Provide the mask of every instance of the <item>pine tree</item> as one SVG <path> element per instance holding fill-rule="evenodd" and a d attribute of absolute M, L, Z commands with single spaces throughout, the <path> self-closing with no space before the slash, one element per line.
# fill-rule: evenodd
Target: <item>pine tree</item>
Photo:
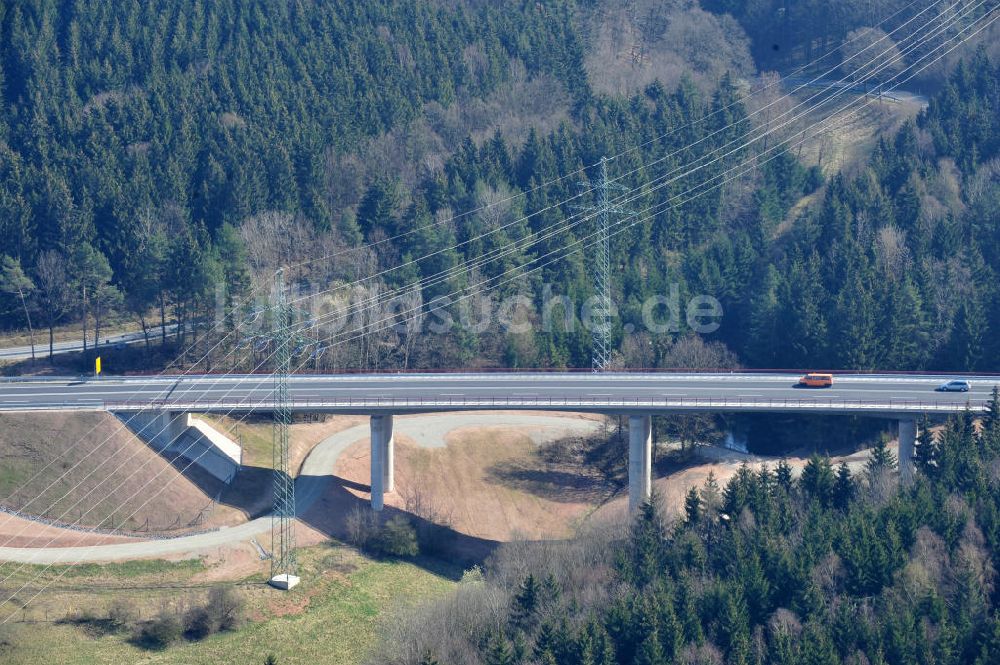
<path fill-rule="evenodd" d="M 4 256 L 0 268 L 0 292 L 16 295 L 20 303 L 30 335 L 32 361 L 35 361 L 35 333 L 32 324 L 30 312 L 33 307 L 29 307 L 28 300 L 31 294 L 36 288 L 34 283 L 25 273 L 21 266 L 21 262 L 17 259 Z"/>
<path fill-rule="evenodd" d="M 518 592 L 515 597 L 511 610 L 511 623 L 516 627 L 525 628 L 529 625 L 535 614 L 539 604 L 542 588 L 533 574 L 529 573 L 522 583 Z"/>
<path fill-rule="evenodd" d="M 785 458 L 781 458 L 776 469 L 776 479 L 779 486 L 787 492 L 790 493 L 794 485 L 792 469 L 788 462 Z"/>
<path fill-rule="evenodd" d="M 983 642 L 974 665 L 991 665 L 1000 661 L 1000 614 L 994 613 L 987 625 L 984 631 Z"/>
<path fill-rule="evenodd" d="M 928 419 L 924 416 L 919 425 L 919 431 L 916 442 L 915 451 L 915 467 L 928 477 L 934 477 L 937 471 L 939 451 L 938 443 L 934 434 L 931 429 Z"/>
<path fill-rule="evenodd" d="M 823 506 L 828 505 L 832 497 L 835 480 L 829 458 L 824 457 L 814 454 L 806 464 L 799 480 L 799 484 L 806 495 L 816 500 Z"/>
<path fill-rule="evenodd" d="M 713 471 L 709 471 L 705 484 L 701 492 L 702 503 L 705 509 L 709 511 L 717 511 L 721 505 L 721 491 L 717 480 Z"/>
<path fill-rule="evenodd" d="M 991 396 L 982 419 L 982 430 L 987 450 L 994 452 L 1000 451 L 1000 386 L 994 385 Z"/>
<path fill-rule="evenodd" d="M 667 665 L 657 632 L 654 629 L 639 646 L 633 661 L 633 665 Z"/>
<path fill-rule="evenodd" d="M 754 475 L 745 461 L 727 484 L 723 492 L 723 510 L 731 517 L 737 517 L 749 500 L 754 483 Z"/>
<path fill-rule="evenodd" d="M 685 503 L 685 513 L 687 522 L 692 525 L 698 524 L 702 514 L 702 500 L 696 487 L 691 487 L 686 496 Z"/>
<path fill-rule="evenodd" d="M 549 573 L 545 578 L 542 584 L 541 605 L 547 607 L 557 604 L 560 598 L 562 590 L 558 581 L 553 573 Z"/>
<path fill-rule="evenodd" d="M 533 653 L 536 660 L 542 660 L 545 654 L 554 655 L 553 651 L 555 647 L 555 640 L 553 626 L 547 621 L 541 624 L 536 637 L 533 649 Z"/>
<path fill-rule="evenodd" d="M 655 491 L 651 497 L 643 503 L 638 514 L 633 522 L 630 552 L 632 558 L 630 569 L 633 583 L 638 587 L 642 588 L 656 580 L 660 570 L 662 536 L 665 531 L 662 518 L 657 507 L 658 495 Z"/>
<path fill-rule="evenodd" d="M 987 321 L 981 305 L 974 295 L 970 295 L 960 303 L 956 317 L 950 341 L 949 361 L 953 369 L 963 371 L 976 369 L 982 356 L 984 337 L 984 333 L 987 329 Z"/>
<path fill-rule="evenodd" d="M 878 441 L 873 449 L 866 464 L 866 469 L 870 478 L 879 477 L 884 471 L 889 471 L 896 468 L 897 462 L 895 454 L 888 448 L 886 437 L 879 437 Z"/>
<path fill-rule="evenodd" d="M 516 661 L 510 644 L 500 631 L 494 633 L 489 642 L 485 656 L 487 665 L 514 665 Z"/>
<path fill-rule="evenodd" d="M 845 462 L 841 462 L 838 468 L 833 490 L 833 505 L 841 510 L 847 510 L 855 494 L 855 485 L 849 468 Z"/>

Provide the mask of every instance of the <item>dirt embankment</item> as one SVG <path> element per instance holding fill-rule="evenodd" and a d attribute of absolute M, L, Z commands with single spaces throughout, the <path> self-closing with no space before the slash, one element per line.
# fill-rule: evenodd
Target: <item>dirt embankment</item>
<path fill-rule="evenodd" d="M 43 413 L 0 413 L 0 507 L 64 524 L 141 533 L 186 530 L 204 525 L 210 517 L 215 520 L 241 520 L 239 510 L 212 503 L 222 484 L 198 475 L 187 475 L 151 449 L 110 414 L 97 412 Z M 38 537 L 44 530 L 35 526 L 25 527 L 24 520 L 7 519 L 0 522 L 0 538 Z"/>

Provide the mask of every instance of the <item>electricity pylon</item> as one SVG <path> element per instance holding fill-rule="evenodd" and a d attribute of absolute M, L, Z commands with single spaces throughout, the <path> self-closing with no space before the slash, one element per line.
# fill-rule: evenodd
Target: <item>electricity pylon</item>
<path fill-rule="evenodd" d="M 593 187 L 597 195 L 596 205 L 588 207 L 579 206 L 580 209 L 596 214 L 598 223 L 597 240 L 595 244 L 594 271 L 595 306 L 591 311 L 590 321 L 593 327 L 592 370 L 596 373 L 604 371 L 609 364 L 612 351 L 611 344 L 612 322 L 611 323 L 612 289 L 610 236 L 610 218 L 612 214 L 630 215 L 630 212 L 611 202 L 610 191 L 630 191 L 623 185 L 609 182 L 607 168 L 607 159 L 603 156 L 600 163 L 600 181 Z M 587 183 L 581 183 L 581 187 L 588 187 Z"/>
<path fill-rule="evenodd" d="M 289 466 L 289 431 L 291 423 L 291 414 L 288 392 L 288 376 L 291 370 L 292 340 L 292 313 L 288 305 L 284 287 L 283 270 L 279 269 L 275 276 L 275 300 L 272 313 L 273 317 L 272 339 L 275 346 L 274 399 L 272 451 L 273 473 L 272 554 L 271 567 L 272 580 L 276 580 L 282 575 L 286 576 L 285 581 L 290 582 L 290 576 L 297 572 L 294 541 L 295 493 Z"/>
<path fill-rule="evenodd" d="M 273 506 L 271 522 L 271 585 L 289 590 L 298 583 L 294 533 L 295 505 L 295 489 L 289 461 L 291 410 L 288 388 L 292 357 L 316 342 L 299 335 L 293 328 L 296 312 L 288 303 L 285 287 L 283 269 L 279 269 L 275 275 L 271 307 L 271 331 L 255 338 L 255 347 L 271 347 L 274 360 L 273 421 L 272 444 L 273 480 Z"/>

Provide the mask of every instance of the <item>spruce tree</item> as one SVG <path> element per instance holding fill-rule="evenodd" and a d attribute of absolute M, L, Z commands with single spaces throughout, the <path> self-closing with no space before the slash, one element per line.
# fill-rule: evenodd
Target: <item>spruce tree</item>
<path fill-rule="evenodd" d="M 640 645 L 633 661 L 634 665 L 667 665 L 667 664 L 657 632 L 653 630 Z"/>
<path fill-rule="evenodd" d="M 534 657 L 538 660 L 542 660 L 545 653 L 552 654 L 555 644 L 554 631 L 550 623 L 547 621 L 542 623 L 537 634 L 533 650 Z"/>
<path fill-rule="evenodd" d="M 529 573 L 522 583 L 511 607 L 511 622 L 513 626 L 520 628 L 527 628 L 535 614 L 538 607 L 542 590 L 540 585 L 534 575 Z"/>
<path fill-rule="evenodd" d="M 701 491 L 702 506 L 709 511 L 717 511 L 721 505 L 721 490 L 717 480 L 713 471 L 709 471 L 705 484 Z"/>
<path fill-rule="evenodd" d="M 776 469 L 776 477 L 778 485 L 786 491 L 790 493 L 794 485 L 791 466 L 785 458 L 781 458 Z"/>
<path fill-rule="evenodd" d="M 870 479 L 880 478 L 884 472 L 890 471 L 896 468 L 897 462 L 895 454 L 888 448 L 886 437 L 882 435 L 874 447 L 866 464 L 866 469 Z"/>
<path fill-rule="evenodd" d="M 702 500 L 696 487 L 691 487 L 686 496 L 685 503 L 685 512 L 687 524 L 695 525 L 699 523 L 702 513 Z"/>
<path fill-rule="evenodd" d="M 937 469 L 938 447 L 938 443 L 935 436 L 930 427 L 930 421 L 924 416 L 919 425 L 919 433 L 916 440 L 915 461 L 915 467 L 928 477 L 933 477 Z"/>
<path fill-rule="evenodd" d="M 984 442 L 984 446 L 986 450 L 993 453 L 1000 452 L 1000 386 L 994 385 L 989 402 L 987 403 L 986 410 L 982 419 L 982 435 Z"/>
<path fill-rule="evenodd" d="M 828 505 L 832 497 L 835 480 L 829 458 L 814 454 L 806 464 L 799 480 L 799 484 L 806 495 L 816 500 L 823 506 Z"/>
<path fill-rule="evenodd" d="M 631 555 L 632 563 L 631 567 L 632 581 L 637 587 L 642 588 L 655 580 L 659 574 L 661 561 L 661 552 L 660 547 L 665 529 L 657 506 L 658 496 L 655 492 L 652 496 L 642 504 L 638 515 L 633 522 L 631 541 Z"/>
<path fill-rule="evenodd" d="M 833 490 L 833 503 L 839 510 L 846 510 L 854 496 L 855 492 L 855 485 L 849 468 L 845 462 L 841 462 L 838 468 Z"/>
<path fill-rule="evenodd" d="M 486 665 L 514 665 L 516 661 L 511 646 L 508 641 L 501 632 L 497 631 L 493 635 L 489 642 L 486 653 Z"/>

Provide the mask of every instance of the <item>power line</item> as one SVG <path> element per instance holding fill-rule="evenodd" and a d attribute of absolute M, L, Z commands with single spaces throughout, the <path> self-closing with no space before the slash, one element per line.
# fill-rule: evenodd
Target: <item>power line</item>
<path fill-rule="evenodd" d="M 986 29 L 985 28 L 986 26 L 985 26 L 982 28 L 979 29 L 981 30 L 977 30 L 975 34 L 979 34 L 977 33 L 982 31 L 982 29 Z M 930 66 L 928 65 L 930 64 L 926 65 L 918 71 L 923 71 L 924 68 L 925 70 L 927 66 Z M 956 46 L 949 50 L 948 52 L 949 52 L 955 48 L 957 48 L 957 44 Z M 943 57 L 943 55 L 945 55 L 946 54 L 942 54 L 942 56 L 939 56 L 935 61 L 941 57 Z M 989 24 L 992 24 L 993 20 L 994 21 L 996 20 L 994 19 L 990 21 Z M 913 77 L 912 76 L 907 79 L 905 80 L 910 80 L 908 79 Z M 962 40 L 963 42 L 967 40 L 966 38 L 966 40 Z M 961 31 L 964 32 L 965 32 L 965 30 Z M 577 244 L 579 243 L 575 243 L 573 244 Z M 929 63 L 932 64 L 934 63 Z M 702 193 L 704 193 L 703 191 Z"/>
<path fill-rule="evenodd" d="M 206 353 L 202 358 L 203 359 L 209 355 L 213 349 L 217 347 L 226 339 L 228 339 L 229 335 L 233 333 L 230 333 L 226 335 L 226 336 L 210 349 Z M 691 124 L 696 124 L 700 122 L 702 122 L 713 115 L 722 111 L 726 109 L 720 109 L 718 110 L 717 110 L 712 113 L 708 114 L 708 116 L 706 116 L 692 123 L 688 123 Z M 197 366 L 197 364 L 201 362 L 201 360 L 199 360 L 190 368 L 183 373 L 186 374 L 191 371 L 193 370 L 193 368 Z M 892 15 L 893 16 L 894 16 L 900 12 L 907 8 L 913 4 L 915 4 L 915 2 L 911 2 L 907 7 L 902 8 Z M 640 147 L 634 148 L 619 154 L 619 156 L 635 150 L 636 149 L 637 149 L 642 146 L 638 146 Z M 400 267 L 398 266 L 397 266 L 393 268 L 382 272 L 378 274 L 383 274 L 392 270 L 398 269 Z M 913 17 L 908 21 L 898 28 L 896 29 L 900 29 L 911 21 L 917 17 Z M 676 128 L 676 129 L 671 131 L 664 135 L 662 136 L 665 136 L 674 133 L 678 129 L 680 128 Z M 825 54 L 816 60 L 817 63 L 820 59 L 827 57 L 826 56 L 830 54 L 829 53 Z M 551 182 L 556 182 L 566 177 L 566 176 L 561 177 L 563 178 L 559 178 L 550 182 L 549 184 L 551 184 Z M 486 261 L 487 259 L 485 258 L 480 260 L 480 265 Z M 729 105 L 726 107 L 724 108 L 728 108 L 734 104 L 738 103 L 740 102 L 733 102 L 733 103 Z M 652 139 L 654 140 L 648 141 L 644 144 L 642 145 L 646 145 L 657 139 Z M 869 46 L 862 50 L 861 52 L 871 47 L 873 45 L 869 45 Z M 771 84 L 770 84 L 763 89 L 765 89 L 770 86 L 775 84 L 777 83 L 773 83 Z M 773 103 L 769 104 L 763 108 L 766 108 L 776 102 L 771 102 Z M 856 55 L 860 55 L 860 51 L 859 53 L 852 56 L 852 58 L 858 56 Z M 917 14 L 917 16 L 925 11 L 926 11 L 926 7 L 925 10 L 924 10 Z M 808 65 L 809 64 L 805 65 L 801 68 L 799 69 L 802 69 L 808 66 Z M 371 276 L 367 278 L 364 279 L 371 279 L 375 276 Z M 542 211 L 536 211 L 536 212 L 532 214 L 537 214 Z M 796 89 L 800 89 L 805 86 L 798 86 L 800 87 Z M 704 138 L 695 143 L 700 142 L 705 139 Z M 230 354 L 231 355 L 232 352 L 231 352 L 227 354 L 227 358 Z M 553 204 L 556 206 L 560 205 L 558 202 L 557 204 Z M 437 253 L 437 252 L 433 253 L 432 252 L 431 256 Z M 553 207 L 554 206 L 549 206 L 549 208 Z M 738 101 L 743 101 L 742 99 Z M 756 111 L 759 112 L 760 112 L 760 110 Z M 405 234 L 400 234 L 403 235 L 407 235 Z M 716 131 L 720 131 L 722 130 L 718 130 Z M 656 161 L 660 161 L 662 160 L 658 160 Z M 633 173 L 636 171 L 632 171 Z M 422 258 L 426 258 L 428 257 L 424 257 Z M 304 264 L 300 264 L 298 265 L 302 265 Z M 312 295 L 316 295 L 318 294 L 314 294 Z M 409 262 L 412 263 L 413 261 Z M 192 347 L 189 348 L 193 348 L 193 345 Z M 235 332 L 235 331 L 236 330 L 232 331 Z M 186 354 L 186 352 L 183 353 Z M 752 113 L 751 116 L 753 115 Z M 715 133 L 714 131 L 713 134 Z M 573 174 L 568 174 L 571 175 Z M 624 176 L 619 176 L 622 177 Z M 96 430 L 96 425 L 95 428 Z"/>

